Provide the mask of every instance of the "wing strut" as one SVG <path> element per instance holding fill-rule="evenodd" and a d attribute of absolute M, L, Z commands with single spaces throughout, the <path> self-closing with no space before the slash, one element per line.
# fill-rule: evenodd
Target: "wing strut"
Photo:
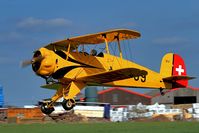
<path fill-rule="evenodd" d="M 108 43 L 108 41 L 106 37 L 106 34 L 104 34 L 102 35 L 106 45 L 106 50 L 107 54 L 110 54 Z"/>
<path fill-rule="evenodd" d="M 118 44 L 118 46 L 120 54 L 120 58 L 122 59 L 122 52 L 120 44 L 119 35 L 118 33 L 118 36 L 116 36 Z"/>
<path fill-rule="evenodd" d="M 68 60 L 70 49 L 70 42 L 67 50 L 67 60 Z"/>

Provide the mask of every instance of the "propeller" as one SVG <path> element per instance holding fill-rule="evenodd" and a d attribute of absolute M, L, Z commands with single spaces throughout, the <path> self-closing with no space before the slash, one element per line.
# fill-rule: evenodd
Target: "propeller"
<path fill-rule="evenodd" d="M 22 65 L 19 65 L 23 68 L 24 68 L 32 64 L 32 60 L 25 60 L 20 63 Z"/>
<path fill-rule="evenodd" d="M 34 57 L 30 60 L 28 60 L 22 61 L 21 66 L 23 68 L 24 68 L 30 65 L 35 63 L 36 62 L 40 62 L 45 58 L 41 55 L 40 55 L 36 57 Z"/>

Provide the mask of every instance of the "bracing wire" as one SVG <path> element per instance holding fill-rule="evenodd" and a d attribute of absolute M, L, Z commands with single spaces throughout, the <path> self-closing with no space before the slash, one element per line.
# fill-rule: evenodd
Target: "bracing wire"
<path fill-rule="evenodd" d="M 119 51 L 120 50 L 116 51 L 117 47 L 115 42 L 113 45 L 115 45 L 114 46 L 114 50 L 111 51 L 113 51 L 113 55 L 115 55 L 115 56 L 119 55 Z M 121 68 L 122 66 L 122 65 L 119 61 L 117 57 L 115 58 L 116 57 L 112 57 L 117 60 L 117 61 L 120 66 Z M 110 45 L 111 47 L 109 48 L 113 49 L 112 46 L 112 45 Z M 114 61 L 113 59 L 112 66 L 114 62 Z M 118 52 L 118 53 L 117 54 L 117 52 Z"/>
<path fill-rule="evenodd" d="M 131 47 L 132 49 L 131 45 L 133 44 L 130 44 L 130 40 L 127 40 L 129 48 L 128 50 L 129 50 L 130 55 L 130 59 L 128 59 L 132 61 L 133 60 L 132 51 Z"/>

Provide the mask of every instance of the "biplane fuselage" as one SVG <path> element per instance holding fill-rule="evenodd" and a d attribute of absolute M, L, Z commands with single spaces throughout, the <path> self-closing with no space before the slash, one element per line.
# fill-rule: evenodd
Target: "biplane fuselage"
<path fill-rule="evenodd" d="M 149 88 L 171 88 L 172 86 L 171 84 L 163 82 L 163 75 L 162 75 L 147 68 L 137 64 L 131 61 L 126 60 L 119 57 L 104 53 L 103 52 L 103 57 L 90 55 L 88 54 L 76 52 L 70 52 L 67 60 L 67 53 L 64 51 L 61 52 L 66 56 L 62 57 L 52 51 L 43 48 L 39 51 L 45 50 L 44 51 L 52 52 L 49 61 L 44 59 L 42 65 L 37 73 L 41 75 L 45 75 L 47 76 L 52 74 L 52 78 L 60 80 L 63 84 L 69 83 L 73 81 L 78 82 L 82 82 L 86 85 L 95 86 L 117 86 L 126 87 Z M 53 66 L 50 71 L 48 64 L 52 61 Z M 46 70 L 45 66 L 48 66 Z M 54 59 L 54 61 L 51 60 Z"/>
<path fill-rule="evenodd" d="M 130 30 L 120 29 L 118 30 L 114 30 L 81 36 L 67 39 L 52 43 L 48 45 L 37 50 L 34 54 L 33 58 L 31 62 L 33 70 L 36 74 L 46 79 L 47 84 L 41 87 L 51 89 L 55 89 L 57 90 L 55 94 L 51 99 L 51 102 L 45 103 L 41 106 L 41 110 L 46 114 L 50 114 L 54 110 L 53 105 L 59 98 L 64 97 L 62 105 L 64 109 L 69 110 L 73 108 L 75 104 L 74 98 L 84 87 L 89 86 L 114 86 L 140 88 L 154 88 L 162 90 L 163 89 L 171 89 L 175 87 L 186 87 L 189 79 L 192 79 L 186 75 L 186 70 L 185 65 L 183 59 L 179 55 L 171 53 L 166 54 L 163 58 L 161 63 L 160 72 L 156 72 L 149 69 L 143 66 L 137 64 L 131 61 L 123 59 L 122 55 L 122 51 L 120 45 L 120 41 L 130 39 L 134 39 L 140 37 L 140 33 Z M 106 51 L 98 53 L 94 52 L 89 53 L 89 54 L 84 51 L 79 51 L 77 46 L 84 45 L 97 45 L 105 42 Z M 110 54 L 109 47 L 109 42 L 118 42 L 119 56 L 115 56 Z"/>

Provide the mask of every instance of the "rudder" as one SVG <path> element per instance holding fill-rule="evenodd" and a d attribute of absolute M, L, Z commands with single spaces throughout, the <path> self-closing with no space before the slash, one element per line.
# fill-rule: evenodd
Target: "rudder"
<path fill-rule="evenodd" d="M 186 72 L 186 68 L 183 58 L 177 54 L 171 53 L 169 53 L 165 55 L 162 60 L 160 71 L 160 73 L 163 77 L 164 78 L 168 77 L 187 76 Z M 186 79 L 180 79 L 176 80 L 172 80 L 172 82 L 171 80 L 173 88 L 183 87 L 187 87 L 188 85 L 188 80 Z"/>

